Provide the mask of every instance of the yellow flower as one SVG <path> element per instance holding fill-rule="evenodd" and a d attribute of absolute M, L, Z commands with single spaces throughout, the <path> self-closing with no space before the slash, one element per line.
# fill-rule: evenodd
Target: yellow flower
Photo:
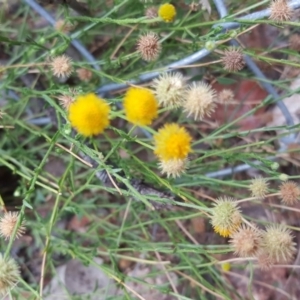
<path fill-rule="evenodd" d="M 176 10 L 174 6 L 171 4 L 167 3 L 165 4 L 164 4 L 159 7 L 158 14 L 165 22 L 172 22 L 174 19 L 176 15 Z"/>
<path fill-rule="evenodd" d="M 185 159 L 188 155 L 191 150 L 191 142 L 192 138 L 186 130 L 185 128 L 181 127 L 175 123 L 170 123 L 172 124 L 167 124 L 156 133 L 154 137 L 155 148 L 154 153 L 161 159 L 159 160 L 165 161 L 177 159 Z"/>
<path fill-rule="evenodd" d="M 155 118 L 157 117 L 158 113 L 158 103 L 154 95 L 151 90 L 145 88 L 139 87 L 130 87 L 127 91 L 124 100 L 124 107 L 126 115 L 127 120 L 132 123 L 136 125 L 143 126 L 150 125 Z"/>
<path fill-rule="evenodd" d="M 94 93 L 89 93 L 89 94 L 77 96 L 76 100 L 70 105 L 69 109 L 69 113 L 68 117 L 71 124 L 79 133 L 85 136 L 90 136 L 99 134 L 103 132 L 105 128 L 109 125 L 109 116 L 110 108 L 108 104 L 104 100 L 100 98 Z"/>
<path fill-rule="evenodd" d="M 230 271 L 231 267 L 231 264 L 228 262 L 224 262 L 226 263 L 222 263 L 221 267 L 223 271 L 228 272 L 226 271 Z"/>

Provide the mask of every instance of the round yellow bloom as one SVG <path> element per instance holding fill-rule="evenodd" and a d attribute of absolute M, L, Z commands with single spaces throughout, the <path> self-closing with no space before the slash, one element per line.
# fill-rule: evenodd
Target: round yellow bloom
<path fill-rule="evenodd" d="M 79 133 L 85 136 L 90 136 L 99 134 L 103 132 L 105 128 L 109 125 L 109 116 L 110 108 L 108 104 L 104 100 L 100 98 L 94 93 L 89 93 L 89 94 L 77 96 L 74 102 L 70 105 L 69 109 L 69 113 L 68 117 L 71 124 Z"/>
<path fill-rule="evenodd" d="M 191 150 L 191 142 L 192 138 L 185 128 L 181 127 L 175 123 L 171 123 L 169 124 L 165 124 L 163 128 L 159 129 L 158 133 L 154 134 L 154 140 L 155 146 L 154 153 L 161 159 L 159 160 L 165 161 L 177 159 L 185 159 L 188 155 Z"/>
<path fill-rule="evenodd" d="M 130 87 L 127 91 L 124 100 L 124 107 L 126 115 L 127 120 L 132 123 L 139 126 L 143 126 L 150 125 L 155 118 L 157 117 L 158 113 L 158 103 L 154 95 L 151 90 L 145 88 L 139 87 Z"/>
<path fill-rule="evenodd" d="M 158 14 L 165 22 L 172 22 L 174 19 L 176 15 L 176 10 L 174 6 L 171 4 L 167 3 L 165 4 L 164 4 L 159 7 Z"/>

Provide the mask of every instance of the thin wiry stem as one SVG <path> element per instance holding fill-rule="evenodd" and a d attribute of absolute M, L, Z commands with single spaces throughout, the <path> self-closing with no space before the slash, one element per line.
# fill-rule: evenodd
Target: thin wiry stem
<path fill-rule="evenodd" d="M 71 40 L 71 43 L 77 50 L 87 61 L 91 63 L 91 64 L 96 70 L 100 70 L 100 68 L 96 62 L 95 58 L 90 54 L 90 53 L 78 40 L 74 39 L 75 40 Z M 39 14 L 43 17 L 53 26 L 54 26 L 56 22 L 55 20 L 46 10 L 33 0 L 23 0 L 23 1 L 36 11 Z"/>

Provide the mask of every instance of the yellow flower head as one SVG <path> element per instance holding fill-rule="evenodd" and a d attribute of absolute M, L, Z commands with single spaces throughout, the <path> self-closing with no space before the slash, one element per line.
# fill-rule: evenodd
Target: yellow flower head
<path fill-rule="evenodd" d="M 165 22 L 172 22 L 174 19 L 176 15 L 176 10 L 174 6 L 171 4 L 167 3 L 165 4 L 164 4 L 159 7 L 158 14 Z"/>
<path fill-rule="evenodd" d="M 77 96 L 74 102 L 70 105 L 68 117 L 71 124 L 79 133 L 85 136 L 90 136 L 99 134 L 103 132 L 105 128 L 109 125 L 109 116 L 110 108 L 108 104 L 104 100 L 100 98 L 94 93 L 89 93 L 89 94 Z"/>
<path fill-rule="evenodd" d="M 237 205 L 235 201 L 230 198 L 225 197 L 217 200 L 215 206 L 212 210 L 211 222 L 213 226 L 215 232 L 220 234 L 221 236 L 226 237 L 230 236 L 234 232 L 240 227 L 242 220 L 241 214 Z"/>
<path fill-rule="evenodd" d="M 139 87 L 130 87 L 127 91 L 124 100 L 124 107 L 126 115 L 127 120 L 132 123 L 136 125 L 143 126 L 150 125 L 155 118 L 157 117 L 158 113 L 158 103 L 154 95 L 151 90 L 145 88 Z"/>
<path fill-rule="evenodd" d="M 155 149 L 154 152 L 160 159 L 160 160 L 165 161 L 177 159 L 185 159 L 188 155 L 191 150 L 191 142 L 192 138 L 185 128 L 181 127 L 175 123 L 165 124 L 163 128 L 159 129 L 159 130 L 154 136 Z"/>

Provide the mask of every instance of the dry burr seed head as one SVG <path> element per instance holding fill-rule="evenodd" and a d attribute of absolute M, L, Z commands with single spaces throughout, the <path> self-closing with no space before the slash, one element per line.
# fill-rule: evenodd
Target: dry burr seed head
<path fill-rule="evenodd" d="M 145 61 L 151 61 L 156 60 L 161 50 L 161 46 L 159 42 L 159 39 L 156 33 L 151 32 L 144 35 L 140 36 L 137 42 L 137 50 Z"/>
<path fill-rule="evenodd" d="M 272 268 L 274 264 L 274 261 L 270 258 L 268 254 L 260 249 L 257 255 L 258 264 L 261 270 L 268 270 Z"/>
<path fill-rule="evenodd" d="M 56 30 L 62 32 L 66 34 L 73 30 L 75 26 L 69 22 L 68 21 L 62 20 L 61 19 L 57 21 L 54 26 Z"/>
<path fill-rule="evenodd" d="M 298 202 L 299 201 L 300 193 L 300 189 L 297 183 L 292 181 L 285 181 L 280 187 L 280 194 L 283 203 L 288 205 L 292 205 Z"/>
<path fill-rule="evenodd" d="M 235 254 L 236 254 L 241 257 L 255 256 L 258 252 L 260 246 L 262 233 L 261 232 L 257 227 L 251 227 L 243 225 L 231 235 L 231 239 L 230 242 L 235 250 Z"/>
<path fill-rule="evenodd" d="M 293 241 L 293 237 L 291 231 L 281 224 L 275 224 L 267 227 L 265 232 L 263 232 L 261 246 L 262 252 L 266 254 L 272 263 L 286 263 L 291 262 L 296 251 L 295 245 L 296 245 Z"/>
<path fill-rule="evenodd" d="M 230 47 L 229 49 L 225 51 L 222 58 L 222 62 L 225 70 L 226 70 L 230 72 L 236 72 L 242 70 L 245 65 L 245 62 L 243 56 L 242 50 L 243 49 L 239 48 Z"/>
<path fill-rule="evenodd" d="M 73 71 L 72 61 L 71 58 L 65 55 L 61 55 L 53 58 L 50 64 L 51 64 L 52 71 L 54 76 L 59 77 L 69 77 Z"/>
<path fill-rule="evenodd" d="M 290 47 L 291 49 L 296 51 L 300 51 L 300 34 L 294 33 L 296 34 L 292 34 L 289 39 Z"/>
<path fill-rule="evenodd" d="M 59 101 L 61 106 L 66 110 L 68 110 L 71 104 L 74 102 L 75 98 L 75 97 L 78 93 L 76 89 L 71 89 L 70 87 L 69 92 L 70 93 L 66 93 L 59 96 L 57 98 Z"/>
<path fill-rule="evenodd" d="M 20 277 L 19 268 L 14 259 L 10 258 L 4 258 L 4 257 L 0 252 L 0 294 L 5 294 L 15 286 L 18 281 Z"/>
<path fill-rule="evenodd" d="M 145 16 L 149 19 L 153 19 L 158 17 L 158 13 L 157 9 L 158 11 L 157 7 L 151 6 L 153 7 L 148 7 L 145 12 Z"/>
<path fill-rule="evenodd" d="M 219 233 L 222 236 L 227 237 L 237 230 L 241 224 L 242 218 L 238 207 L 236 203 L 233 199 L 227 197 L 223 197 L 218 199 L 215 204 L 215 205 L 212 209 L 211 223 L 213 227 L 215 232 Z"/>
<path fill-rule="evenodd" d="M 159 162 L 159 168 L 161 169 L 161 173 L 163 174 L 167 174 L 167 177 L 172 177 L 174 178 L 179 177 L 186 171 L 188 160 L 187 158 L 183 159 L 179 159 L 163 160 Z"/>
<path fill-rule="evenodd" d="M 255 197 L 259 199 L 263 199 L 266 195 L 268 192 L 268 183 L 266 179 L 262 177 L 258 177 L 254 179 L 253 179 L 251 184 L 249 186 L 249 190 L 251 191 L 252 195 L 252 197 Z"/>
<path fill-rule="evenodd" d="M 85 68 L 78 68 L 80 69 L 76 70 L 77 75 L 79 79 L 86 82 L 90 81 L 91 77 L 92 79 L 93 73 L 91 71 Z"/>
<path fill-rule="evenodd" d="M 229 103 L 233 101 L 234 99 L 234 94 L 232 90 L 228 89 L 223 89 L 223 90 L 219 92 L 218 97 L 219 102 L 223 104 Z"/>
<path fill-rule="evenodd" d="M 185 97 L 185 101 L 183 104 L 184 111 L 187 113 L 187 117 L 192 117 L 196 120 L 202 120 L 206 116 L 210 116 L 214 110 L 216 106 L 215 102 L 216 98 L 216 91 L 209 85 L 203 82 L 196 82 L 198 83 L 193 82 L 189 87 L 186 92 Z"/>
<path fill-rule="evenodd" d="M 18 220 L 19 214 L 18 212 L 6 212 L 0 219 L 0 235 L 4 237 L 5 239 L 9 239 L 11 237 Z M 24 220 L 17 229 L 15 238 L 18 238 L 24 234 L 25 231 Z"/>
<path fill-rule="evenodd" d="M 185 91 L 185 81 L 181 73 L 175 72 L 177 73 L 165 73 L 161 75 L 153 81 L 152 87 L 154 88 L 154 92 L 158 101 L 161 106 L 166 107 L 174 108 L 178 107 L 182 105 Z"/>
<path fill-rule="evenodd" d="M 289 6 L 287 1 L 285 0 L 275 0 L 273 1 L 272 1 L 269 8 L 270 8 L 270 15 L 269 19 L 280 23 L 281 22 L 290 20 L 292 18 L 293 12 L 291 8 Z"/>

